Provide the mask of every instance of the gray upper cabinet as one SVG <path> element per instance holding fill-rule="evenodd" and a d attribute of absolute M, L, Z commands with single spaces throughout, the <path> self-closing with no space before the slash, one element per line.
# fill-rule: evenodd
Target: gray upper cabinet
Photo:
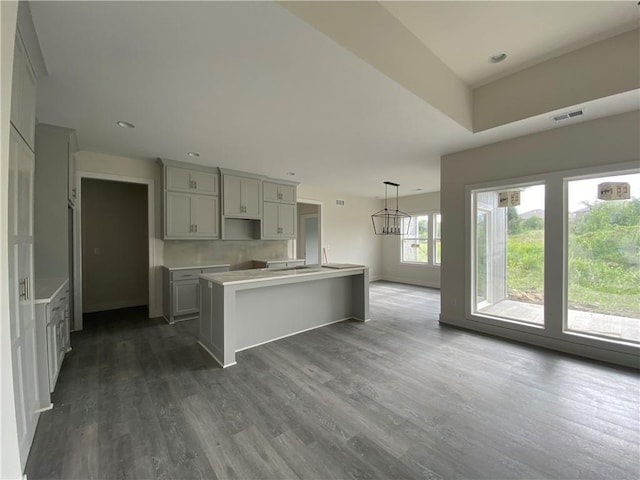
<path fill-rule="evenodd" d="M 292 239 L 296 238 L 296 219 L 297 205 L 296 207 L 297 196 L 296 192 L 297 188 L 296 184 L 279 183 L 270 181 L 263 181 L 263 204 L 262 239 Z"/>
<path fill-rule="evenodd" d="M 262 225 L 262 239 L 294 239 L 296 236 L 296 206 L 289 204 L 281 204 L 273 202 L 263 202 L 264 213 Z"/>
<path fill-rule="evenodd" d="M 196 193 L 208 195 L 218 195 L 218 189 L 219 177 L 217 173 L 213 173 L 187 169 L 170 166 L 166 166 L 166 184 L 165 189 L 173 191 L 179 191 L 191 193 Z"/>
<path fill-rule="evenodd" d="M 220 235 L 219 175 L 217 169 L 209 167 L 191 166 L 174 162 L 160 160 L 164 166 L 164 183 L 165 187 L 164 202 L 164 239 L 196 239 L 205 240 L 218 239 Z"/>
<path fill-rule="evenodd" d="M 11 122 L 33 152 L 35 149 L 35 128 L 36 106 L 37 79 L 28 56 L 19 30 L 16 30 L 16 36 L 13 69 L 13 79 L 11 113 Z"/>
<path fill-rule="evenodd" d="M 259 178 L 247 177 L 237 175 L 223 174 L 223 213 L 224 217 L 255 219 L 261 219 L 261 204 L 262 182 Z"/>
<path fill-rule="evenodd" d="M 285 203 L 296 204 L 296 186 L 292 185 L 274 183 L 265 181 L 263 184 L 263 200 L 265 201 L 280 203 Z"/>

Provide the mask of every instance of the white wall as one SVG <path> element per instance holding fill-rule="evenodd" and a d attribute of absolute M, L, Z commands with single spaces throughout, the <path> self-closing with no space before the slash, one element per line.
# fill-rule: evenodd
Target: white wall
<path fill-rule="evenodd" d="M 525 334 L 514 329 L 486 325 L 466 318 L 465 304 L 470 297 L 465 276 L 469 254 L 466 247 L 467 223 L 467 205 L 465 186 L 491 181 L 625 162 L 633 162 L 636 166 L 640 157 L 640 113 L 637 111 L 538 133 L 442 157 L 441 164 L 441 211 L 443 216 L 442 235 L 441 306 L 441 321 L 537 344 L 603 359 L 623 363 L 627 357 L 617 355 L 604 348 L 599 350 L 583 346 L 584 340 L 575 339 L 571 344 L 530 333 Z M 561 301 L 563 285 L 562 274 L 545 276 L 545 292 Z M 562 231 L 562 216 L 557 214 L 558 222 L 555 229 L 546 229 L 549 236 Z M 547 258 L 547 265 L 561 266 L 563 262 L 561 251 L 558 258 L 553 259 Z M 554 204 L 561 208 L 563 198 L 556 198 Z M 556 300 L 554 311 L 561 311 L 562 306 Z M 547 207 L 547 222 L 553 214 Z M 547 311 L 553 311 L 547 302 Z"/>
<path fill-rule="evenodd" d="M 21 477 L 21 466 L 19 453 L 13 381 L 11 346 L 8 273 L 8 178 L 10 118 L 13 59 L 18 3 L 11 1 L 1 1 L 0 6 L 1 33 L 0 42 L 1 53 L 0 76 L 0 232 L 0 446 L 0 479 L 16 479 Z"/>
<path fill-rule="evenodd" d="M 401 264 L 401 236 L 391 235 L 382 237 L 382 279 L 390 281 L 418 285 L 435 288 L 440 288 L 440 267 L 426 265 L 406 264 Z M 399 209 L 411 215 L 432 212 L 440 210 L 440 192 L 433 192 L 399 198 Z"/>
<path fill-rule="evenodd" d="M 636 29 L 538 64 L 475 89 L 473 93 L 473 132 L 481 131 L 541 114 L 640 88 L 640 30 Z"/>
<path fill-rule="evenodd" d="M 370 216 L 382 207 L 380 200 L 351 196 L 344 193 L 302 184 L 298 188 L 298 201 L 313 200 L 322 202 L 322 242 L 327 254 L 329 263 L 350 263 L 363 264 L 369 267 L 371 281 L 381 279 L 382 271 L 381 253 L 382 243 L 380 238 L 374 234 Z M 345 206 L 335 205 L 336 198 L 345 200 Z"/>

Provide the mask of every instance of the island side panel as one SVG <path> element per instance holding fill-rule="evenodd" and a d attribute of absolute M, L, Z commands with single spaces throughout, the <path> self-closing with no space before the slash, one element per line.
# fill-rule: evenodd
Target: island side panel
<path fill-rule="evenodd" d="M 238 291 L 236 299 L 237 317 L 237 351 L 285 336 L 356 316 L 353 299 L 352 288 L 353 284 L 352 276 L 338 277 L 263 287 Z"/>
<path fill-rule="evenodd" d="M 369 303 L 369 271 L 366 267 L 361 275 L 354 275 L 351 277 L 352 283 L 353 307 L 353 318 L 365 322 L 370 320 Z"/>
<path fill-rule="evenodd" d="M 233 288 L 227 288 L 200 278 L 200 306 L 201 310 L 200 321 L 200 342 L 221 366 L 227 367 L 235 364 L 235 292 Z"/>

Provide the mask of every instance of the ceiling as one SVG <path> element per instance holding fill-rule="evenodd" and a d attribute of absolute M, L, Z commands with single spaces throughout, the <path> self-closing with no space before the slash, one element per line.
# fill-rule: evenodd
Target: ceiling
<path fill-rule="evenodd" d="M 39 81 L 38 121 L 77 129 L 81 149 L 140 159 L 159 157 L 242 170 L 369 197 L 382 194 L 384 180 L 399 182 L 401 195 L 439 190 L 440 155 L 554 127 L 546 114 L 474 134 L 276 2 L 31 2 L 31 11 L 49 75 Z M 559 52 L 627 30 L 638 11 L 634 2 L 519 2 L 396 2 L 383 6 L 470 86 L 486 83 Z M 637 91 L 591 101 L 582 121 L 639 108 Z M 509 52 L 509 63 L 490 65 L 486 58 L 500 49 Z M 137 125 L 135 129 L 122 129 L 115 124 L 120 119 Z M 190 150 L 201 153 L 197 160 L 187 156 Z"/>

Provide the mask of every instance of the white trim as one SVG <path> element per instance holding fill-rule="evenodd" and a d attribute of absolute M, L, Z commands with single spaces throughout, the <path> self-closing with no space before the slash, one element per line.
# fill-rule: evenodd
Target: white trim
<path fill-rule="evenodd" d="M 227 368 L 233 366 L 237 364 L 237 362 L 233 362 L 225 365 L 225 364 L 218 359 L 202 342 L 198 341 L 197 344 L 205 350 L 222 368 Z"/>
<path fill-rule="evenodd" d="M 398 276 L 392 275 L 383 275 L 381 280 L 409 285 L 413 285 L 418 286 L 440 290 L 440 284 L 433 282 L 427 282 L 417 279 Z"/>
<path fill-rule="evenodd" d="M 81 222 L 82 188 L 82 178 L 117 181 L 127 183 L 143 184 L 147 186 L 148 228 L 148 269 L 148 307 L 150 317 L 156 306 L 155 290 L 156 284 L 155 245 L 155 181 L 150 179 L 92 172 L 78 170 L 75 175 L 76 179 L 77 197 L 74 212 L 74 277 L 73 281 L 74 289 L 74 330 L 82 330 L 83 326 L 82 289 L 82 226 Z"/>
<path fill-rule="evenodd" d="M 566 231 L 567 181 L 601 175 L 614 175 L 638 172 L 638 161 L 631 161 L 558 171 L 512 178 L 494 180 L 465 186 L 465 314 L 463 318 L 454 318 L 440 317 L 441 322 L 458 326 L 582 356 L 638 368 L 638 344 L 633 344 L 607 337 L 599 337 L 565 331 L 566 319 L 566 272 L 567 238 Z M 545 282 L 545 320 L 543 328 L 515 321 L 506 321 L 497 317 L 483 316 L 472 311 L 475 292 L 473 269 L 475 251 L 472 246 L 475 236 L 474 221 L 475 217 L 474 192 L 537 184 L 545 184 Z M 548 233 L 562 231 L 563 240 L 559 245 L 548 241 Z M 561 202 L 553 203 L 555 211 L 549 208 L 549 200 L 552 195 L 560 198 Z M 558 249 L 562 250 L 562 261 L 553 262 L 553 254 L 558 255 Z M 558 268 L 562 268 L 562 273 L 556 272 Z M 560 296 L 555 294 L 561 290 Z M 549 185 L 553 186 L 550 193 Z"/>

